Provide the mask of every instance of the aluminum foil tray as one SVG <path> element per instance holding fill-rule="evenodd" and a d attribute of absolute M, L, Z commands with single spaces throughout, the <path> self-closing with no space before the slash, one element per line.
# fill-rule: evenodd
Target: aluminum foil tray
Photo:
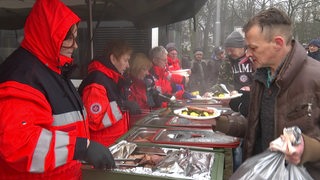
<path fill-rule="evenodd" d="M 111 171 L 122 172 L 130 174 L 139 174 L 150 175 L 156 177 L 169 177 L 175 179 L 190 179 L 209 180 L 213 178 L 211 178 L 213 166 L 215 159 L 215 152 L 204 152 L 200 151 L 181 148 L 181 149 L 174 148 L 154 147 L 146 147 L 138 145 L 135 149 L 131 154 L 131 156 L 139 156 L 142 162 L 138 162 L 135 166 L 119 166 Z M 123 149 L 133 146 L 132 143 L 126 144 L 126 141 L 122 141 L 117 144 L 111 147 L 113 154 L 121 154 L 117 150 L 118 148 L 121 153 Z M 158 154 L 160 150 L 162 153 Z M 149 163 L 146 165 L 145 163 Z"/>
<path fill-rule="evenodd" d="M 225 135 L 225 134 L 219 132 L 215 132 L 210 129 L 203 129 L 181 128 L 172 128 L 170 129 L 159 129 L 152 141 L 153 143 L 166 144 L 184 145 L 189 146 L 193 146 L 219 148 L 234 148 L 238 146 L 239 144 L 239 139 L 235 137 Z"/>

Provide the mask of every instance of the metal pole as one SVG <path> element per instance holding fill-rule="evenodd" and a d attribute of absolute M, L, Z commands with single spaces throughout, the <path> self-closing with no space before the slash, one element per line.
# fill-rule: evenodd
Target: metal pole
<path fill-rule="evenodd" d="M 88 23 L 88 29 L 89 45 L 89 53 L 90 53 L 89 55 L 90 59 L 93 59 L 93 25 L 92 20 L 93 22 L 92 9 L 92 0 L 87 0 L 89 12 L 88 18 L 89 16 Z"/>
<path fill-rule="evenodd" d="M 220 21 L 221 7 L 221 0 L 217 0 L 216 13 L 217 11 L 216 18 L 216 24 L 215 22 L 216 26 L 215 39 L 215 45 L 216 47 L 220 46 L 221 40 L 220 41 L 221 35 L 221 25 Z"/>

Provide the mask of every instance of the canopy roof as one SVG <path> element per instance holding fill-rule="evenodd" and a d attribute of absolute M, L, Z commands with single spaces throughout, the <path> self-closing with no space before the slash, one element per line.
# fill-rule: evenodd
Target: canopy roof
<path fill-rule="evenodd" d="M 92 21 L 112 21 L 121 20 L 130 21 L 137 27 L 143 27 L 143 28 L 160 26 L 180 21 L 191 18 L 197 13 L 207 0 L 92 0 Z M 23 28 L 26 17 L 35 1 L 36 0 L 0 0 L 0 29 L 19 29 Z M 61 0 L 67 5 L 76 13 L 81 17 L 82 21 L 90 21 L 89 7 L 86 0 Z"/>

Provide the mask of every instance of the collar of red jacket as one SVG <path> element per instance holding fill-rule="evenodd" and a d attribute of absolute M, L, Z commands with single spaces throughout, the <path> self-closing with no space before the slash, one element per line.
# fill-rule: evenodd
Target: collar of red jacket
<path fill-rule="evenodd" d="M 81 19 L 74 13 L 64 4 L 58 0 L 37 0 L 34 5 L 26 21 L 24 29 L 24 38 L 21 44 L 21 46 L 36 56 L 40 61 L 46 65 L 52 70 L 60 74 L 61 74 L 61 67 L 66 63 L 72 64 L 73 59 L 71 58 L 60 55 L 60 51 L 62 43 L 67 33 L 72 25 L 78 23 Z"/>
<path fill-rule="evenodd" d="M 171 65 L 177 63 L 179 63 L 180 62 L 178 58 L 172 59 L 174 58 L 171 58 L 168 54 L 167 58 L 168 64 Z"/>
<path fill-rule="evenodd" d="M 166 69 L 167 68 L 163 68 L 159 66 L 155 66 L 155 64 L 153 67 L 154 71 L 157 76 L 162 77 L 166 76 L 167 72 L 168 73 Z"/>
<path fill-rule="evenodd" d="M 117 83 L 118 83 L 119 79 L 124 79 L 122 75 L 118 72 L 115 71 L 111 68 L 106 66 L 99 61 L 98 60 L 94 60 L 89 64 L 88 69 L 88 73 L 90 73 L 94 71 L 99 71 L 106 75 L 106 76 L 111 78 L 112 79 Z"/>

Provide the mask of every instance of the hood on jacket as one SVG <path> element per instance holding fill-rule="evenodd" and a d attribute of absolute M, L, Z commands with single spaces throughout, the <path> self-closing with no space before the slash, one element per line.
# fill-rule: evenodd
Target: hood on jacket
<path fill-rule="evenodd" d="M 60 67 L 67 63 L 72 63 L 73 59 L 71 58 L 60 55 L 60 51 L 62 43 L 67 33 L 73 24 L 79 23 L 80 18 L 74 13 L 64 4 L 59 0 L 37 0 L 34 5 L 27 18 L 24 28 L 24 38 L 21 44 L 21 46 L 33 54 L 42 62 L 46 65 L 52 70 L 60 74 L 61 72 Z"/>

